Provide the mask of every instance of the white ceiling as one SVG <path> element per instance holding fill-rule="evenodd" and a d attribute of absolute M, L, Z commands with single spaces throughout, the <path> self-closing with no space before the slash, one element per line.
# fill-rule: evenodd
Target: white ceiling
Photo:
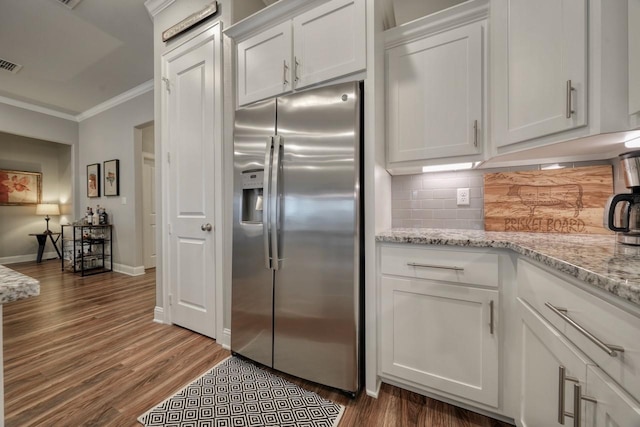
<path fill-rule="evenodd" d="M 153 29 L 152 22 L 144 6 L 144 0 L 82 0 L 72 11 L 55 0 L 0 0 L 0 58 L 22 65 L 22 69 L 16 74 L 0 69 L 0 96 L 10 98 L 72 115 L 76 115 L 129 90 L 153 78 Z"/>

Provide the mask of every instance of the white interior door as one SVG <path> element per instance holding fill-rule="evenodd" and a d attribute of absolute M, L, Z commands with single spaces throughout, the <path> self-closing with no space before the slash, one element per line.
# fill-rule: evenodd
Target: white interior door
<path fill-rule="evenodd" d="M 156 217 L 155 178 L 155 157 L 151 154 L 147 153 L 143 153 L 142 178 L 143 176 L 143 245 L 144 265 L 145 269 L 156 267 Z"/>
<path fill-rule="evenodd" d="M 221 216 L 217 203 L 220 186 L 219 178 L 221 141 L 220 84 L 220 49 L 219 24 L 215 26 L 166 55 L 165 72 L 166 119 L 168 182 L 168 242 L 169 298 L 171 322 L 213 338 L 216 334 L 216 282 L 221 264 L 217 260 L 220 255 L 216 253 L 217 225 Z"/>

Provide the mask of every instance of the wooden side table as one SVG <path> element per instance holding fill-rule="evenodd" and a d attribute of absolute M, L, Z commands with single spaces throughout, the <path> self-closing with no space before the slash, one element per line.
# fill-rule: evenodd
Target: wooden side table
<path fill-rule="evenodd" d="M 38 250 L 37 259 L 37 263 L 40 263 L 42 261 L 42 257 L 45 247 L 47 240 L 47 236 L 49 237 L 56 251 L 58 258 L 62 258 L 59 250 L 57 246 L 57 242 L 59 239 L 61 233 L 51 232 L 47 233 L 32 233 L 28 235 L 37 237 L 37 240 L 39 245 Z M 57 236 L 54 240 L 53 236 Z"/>

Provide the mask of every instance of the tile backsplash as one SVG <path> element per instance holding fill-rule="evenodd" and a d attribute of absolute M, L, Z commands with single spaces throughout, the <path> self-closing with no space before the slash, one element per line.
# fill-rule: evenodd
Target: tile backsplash
<path fill-rule="evenodd" d="M 484 202 L 483 185 L 483 174 L 504 171 L 511 172 L 523 170 L 537 170 L 547 165 L 531 165 L 515 167 L 465 171 L 430 173 L 411 175 L 397 175 L 392 177 L 392 227 L 433 228 L 474 229 L 484 229 L 483 206 Z M 576 167 L 609 164 L 614 164 L 614 186 L 616 192 L 628 192 L 620 176 L 618 158 L 607 160 L 570 163 L 562 163 L 566 167 Z M 470 188 L 470 206 L 457 206 L 457 188 Z"/>

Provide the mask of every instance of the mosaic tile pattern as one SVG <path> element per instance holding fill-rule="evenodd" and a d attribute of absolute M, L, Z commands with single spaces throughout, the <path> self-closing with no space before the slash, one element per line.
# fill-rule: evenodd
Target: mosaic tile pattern
<path fill-rule="evenodd" d="M 279 377 L 237 357 L 230 357 L 173 396 L 138 418 L 145 427 L 158 426 L 185 426 L 248 427 L 252 426 L 289 427 L 332 427 L 338 424 L 344 410 L 343 406 L 336 404 Z"/>

